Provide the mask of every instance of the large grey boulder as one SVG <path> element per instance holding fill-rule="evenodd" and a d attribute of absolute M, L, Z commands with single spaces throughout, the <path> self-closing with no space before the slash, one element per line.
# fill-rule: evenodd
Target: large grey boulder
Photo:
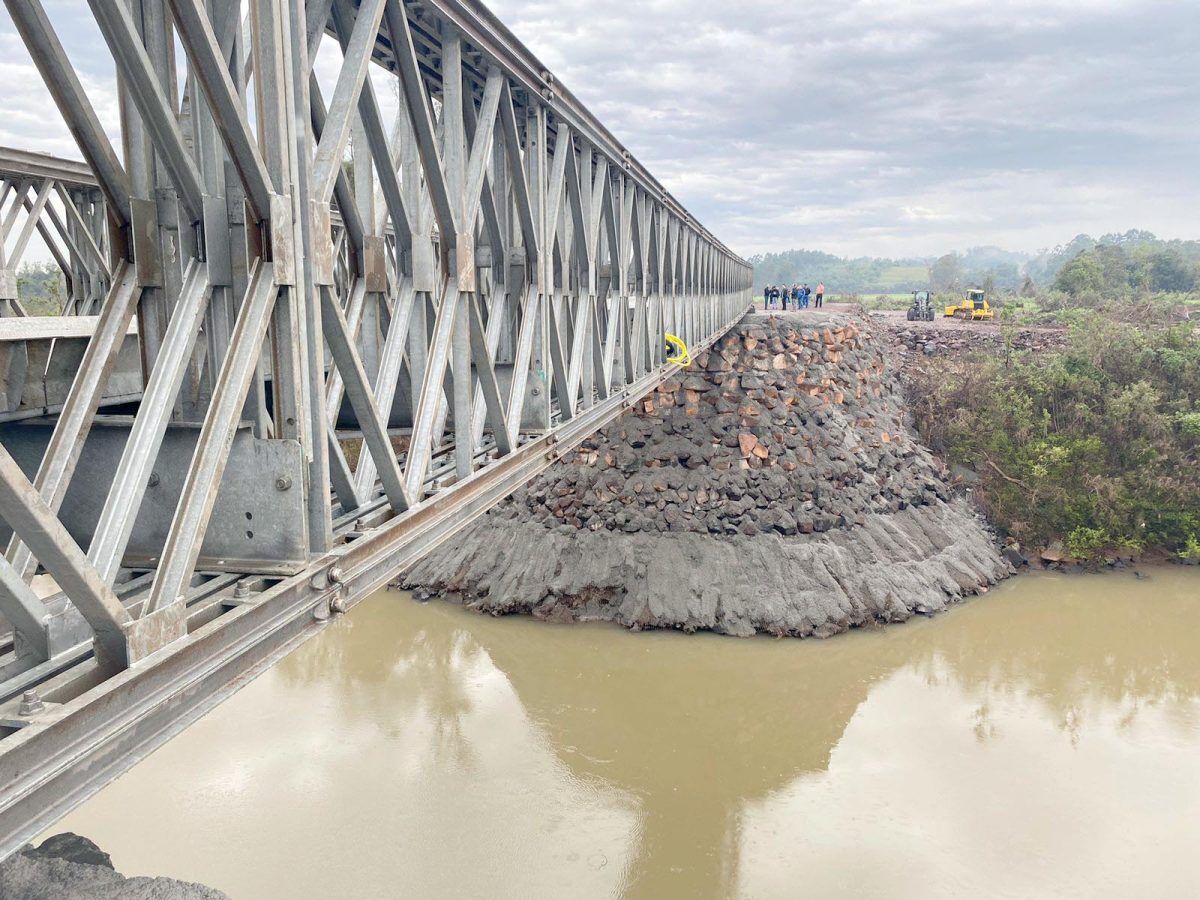
<path fill-rule="evenodd" d="M 35 848 L 30 846 L 0 863 L 0 899 L 5 900 L 230 900 L 224 893 L 202 885 L 160 877 L 126 877 L 114 870 L 110 857 L 94 843 L 86 838 L 68 832 L 51 837 Z"/>

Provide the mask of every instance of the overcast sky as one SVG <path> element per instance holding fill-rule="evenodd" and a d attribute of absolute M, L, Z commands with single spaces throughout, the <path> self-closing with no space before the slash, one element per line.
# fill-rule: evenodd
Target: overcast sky
<path fill-rule="evenodd" d="M 1167 237 L 1200 237 L 1200 8 L 1195 0 L 833 0 L 822 3 L 712 0 L 491 0 L 490 7 L 712 231 L 742 254 L 801 247 L 855 255 L 929 255 L 986 243 L 1024 251 L 1064 242 L 1076 234 L 1145 228 Z M 0 143 L 78 156 L 5 12 L 0 15 Z M 82 53 L 86 85 L 107 123 L 116 123 L 110 64 L 82 0 L 48 0 L 47 6 L 69 49 Z"/>

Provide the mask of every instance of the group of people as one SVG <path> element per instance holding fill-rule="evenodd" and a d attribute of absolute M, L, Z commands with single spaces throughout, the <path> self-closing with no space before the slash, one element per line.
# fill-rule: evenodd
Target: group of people
<path fill-rule="evenodd" d="M 793 309 L 809 309 L 811 299 L 813 308 L 822 308 L 825 289 L 822 281 L 813 291 L 807 284 L 794 283 L 790 288 L 785 285 L 766 285 L 763 292 L 764 302 L 764 309 L 781 309 L 787 311 L 789 300 L 793 303 Z"/>

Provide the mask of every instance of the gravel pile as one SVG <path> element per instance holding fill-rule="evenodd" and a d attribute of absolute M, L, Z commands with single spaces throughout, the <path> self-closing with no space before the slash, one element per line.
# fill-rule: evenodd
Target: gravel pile
<path fill-rule="evenodd" d="M 881 319 L 891 344 L 899 350 L 926 356 L 957 355 L 967 353 L 1001 354 L 1009 350 L 1017 352 L 1043 352 L 1065 349 L 1070 337 L 1065 329 L 1033 328 L 1013 329 L 1007 332 L 992 325 L 971 324 L 955 330 L 949 330 L 927 325 L 907 323 L 895 323 Z"/>

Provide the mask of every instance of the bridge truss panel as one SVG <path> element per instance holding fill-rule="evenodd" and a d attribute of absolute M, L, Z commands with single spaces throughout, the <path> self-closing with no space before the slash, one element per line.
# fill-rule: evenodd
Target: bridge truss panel
<path fill-rule="evenodd" d="M 66 396 L 47 419 L 0 424 L 0 613 L 11 627 L 0 661 L 0 852 L 8 852 L 342 610 L 461 528 L 679 369 L 667 361 L 667 333 L 698 351 L 711 344 L 747 310 L 751 268 L 701 226 L 484 6 L 471 0 L 88 0 L 116 68 L 121 102 L 121 148 L 112 147 L 39 0 L 4 0 L 88 165 L 0 150 L 0 184 L 22 247 L 35 227 L 53 244 L 71 290 L 62 314 L 89 316 L 91 337 Z M 131 330 L 137 330 L 141 400 L 117 415 L 105 406 L 106 389 Z M 311 65 L 323 40 L 341 51 L 341 68 L 327 93 Z M 372 72 L 382 71 L 399 98 L 399 114 L 388 123 Z M 14 290 L 0 313 L 23 314 Z"/>
<path fill-rule="evenodd" d="M 54 312 L 63 315 L 95 315 L 112 282 L 114 259 L 110 245 L 106 206 L 94 176 L 85 164 L 0 146 L 0 318 L 25 317 L 29 314 L 20 300 L 17 274 L 35 233 L 63 276 L 64 291 Z"/>

